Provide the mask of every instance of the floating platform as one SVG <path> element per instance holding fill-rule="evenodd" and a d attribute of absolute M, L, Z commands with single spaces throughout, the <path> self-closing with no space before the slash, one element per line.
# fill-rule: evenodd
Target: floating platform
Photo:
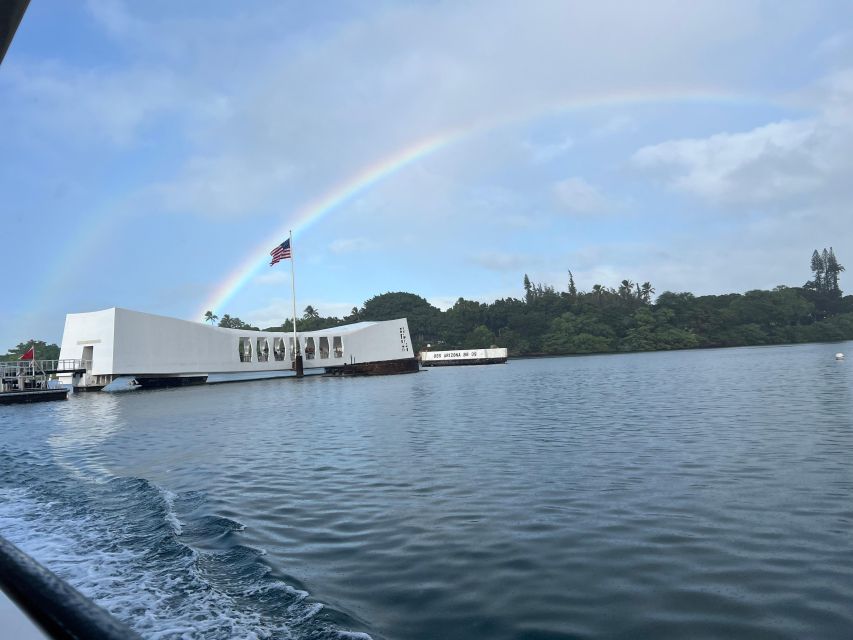
<path fill-rule="evenodd" d="M 500 364 L 506 364 L 509 351 L 505 348 L 490 348 L 486 349 L 452 350 L 448 351 L 422 351 L 419 355 L 421 365 L 425 367 Z"/>
<path fill-rule="evenodd" d="M 40 389 L 0 392 L 0 404 L 15 404 L 62 400 L 67 400 L 68 388 L 62 389 Z"/>

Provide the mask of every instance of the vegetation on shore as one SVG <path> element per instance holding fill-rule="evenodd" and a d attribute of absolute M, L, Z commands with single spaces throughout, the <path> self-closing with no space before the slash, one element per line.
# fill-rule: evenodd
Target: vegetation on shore
<path fill-rule="evenodd" d="M 507 347 L 512 355 L 556 355 L 758 345 L 828 341 L 853 339 L 853 295 L 842 296 L 838 277 L 844 270 L 831 249 L 813 253 L 811 261 L 813 278 L 800 287 L 779 286 L 770 291 L 758 290 L 720 295 L 697 296 L 686 292 L 663 292 L 653 301 L 654 287 L 648 282 L 638 284 L 624 279 L 616 288 L 595 284 L 590 291 L 579 291 L 569 271 L 565 291 L 533 282 L 525 275 L 523 281 L 524 296 L 483 303 L 460 298 L 449 310 L 442 311 L 421 297 L 404 291 L 375 295 L 343 318 L 324 317 L 310 305 L 296 325 L 299 331 L 316 330 L 364 320 L 384 320 L 406 317 L 417 350 L 429 344 L 434 348 L 479 348 L 494 345 Z M 223 317 L 219 325 L 251 328 L 237 318 Z M 292 321 L 286 320 L 282 325 L 265 330 L 292 331 Z"/>
<path fill-rule="evenodd" d="M 650 282 L 639 284 L 624 279 L 616 288 L 595 284 L 590 291 L 579 291 L 570 270 L 564 292 L 523 278 L 523 296 L 485 303 L 459 298 L 452 307 L 443 312 L 423 298 L 410 292 L 393 292 L 374 296 L 344 317 L 325 317 L 310 304 L 296 324 L 299 331 L 317 330 L 355 322 L 407 318 L 415 348 L 419 350 L 428 344 L 437 349 L 507 347 L 512 355 L 557 355 L 759 345 L 846 340 L 853 339 L 853 295 L 843 296 L 838 280 L 844 269 L 831 249 L 812 253 L 811 262 L 812 279 L 799 287 L 776 286 L 773 290 L 754 290 L 739 294 L 697 296 L 686 292 L 664 292 L 653 299 L 655 291 Z M 260 330 L 236 317 L 206 313 L 205 321 L 224 327 L 251 330 Z M 35 341 L 37 359 L 58 359 L 59 346 Z M 28 341 L 10 349 L 0 360 L 17 360 L 33 343 Z M 292 332 L 292 321 L 288 319 L 281 325 L 264 330 Z"/>

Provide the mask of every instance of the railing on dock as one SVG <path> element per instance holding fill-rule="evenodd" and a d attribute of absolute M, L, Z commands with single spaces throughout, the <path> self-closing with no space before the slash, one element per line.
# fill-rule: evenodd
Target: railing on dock
<path fill-rule="evenodd" d="M 92 360 L 70 359 L 55 359 L 53 360 L 21 360 L 0 362 L 0 392 L 6 392 L 45 389 L 51 388 L 49 381 L 58 374 L 79 374 L 91 369 Z"/>
<path fill-rule="evenodd" d="M 20 360 L 0 362 L 0 374 L 4 377 L 16 377 L 20 375 L 46 375 L 62 373 L 79 373 L 91 369 L 92 360 L 70 359 L 53 359 L 51 360 Z"/>

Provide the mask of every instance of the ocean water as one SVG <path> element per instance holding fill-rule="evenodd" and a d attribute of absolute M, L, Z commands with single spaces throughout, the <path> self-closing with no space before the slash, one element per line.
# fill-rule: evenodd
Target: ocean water
<path fill-rule="evenodd" d="M 274 380 L 169 390 L 77 395 L 62 403 L 0 407 L 0 532 L 148 638 L 356 638 L 393 639 L 724 638 L 851 638 L 853 629 L 853 361 L 834 361 L 835 351 L 853 352 L 852 343 L 510 361 L 508 365 L 433 369 L 418 374 L 377 378 Z"/>

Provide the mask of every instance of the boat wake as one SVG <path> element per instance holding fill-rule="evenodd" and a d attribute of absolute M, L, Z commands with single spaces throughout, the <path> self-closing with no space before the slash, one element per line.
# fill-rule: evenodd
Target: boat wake
<path fill-rule="evenodd" d="M 282 579 L 264 562 L 262 551 L 240 544 L 241 523 L 207 513 L 203 494 L 180 495 L 168 492 L 142 478 L 117 478 L 101 483 L 82 482 L 56 463 L 38 461 L 32 454 L 12 452 L 0 449 L 0 533 L 148 639 L 196 638 L 300 639 L 366 638 L 370 636 L 339 629 L 341 621 L 291 579 Z"/>

